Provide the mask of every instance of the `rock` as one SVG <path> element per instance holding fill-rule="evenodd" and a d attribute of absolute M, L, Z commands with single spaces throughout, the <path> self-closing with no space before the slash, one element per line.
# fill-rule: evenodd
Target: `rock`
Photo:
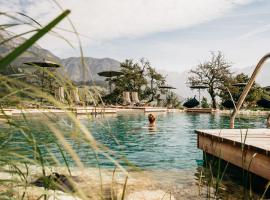
<path fill-rule="evenodd" d="M 72 183 L 72 177 L 68 177 L 65 175 L 64 175 L 57 173 L 52 173 L 51 175 L 47 176 L 43 176 L 32 182 L 32 184 L 39 187 L 43 187 L 47 189 L 60 190 L 64 191 L 73 192 L 75 191 L 75 188 L 73 184 Z"/>
<path fill-rule="evenodd" d="M 174 196 L 169 193 L 164 192 L 166 191 L 160 190 L 144 190 L 140 191 L 137 191 L 130 194 L 124 199 L 127 200 L 162 200 L 175 200 Z"/>

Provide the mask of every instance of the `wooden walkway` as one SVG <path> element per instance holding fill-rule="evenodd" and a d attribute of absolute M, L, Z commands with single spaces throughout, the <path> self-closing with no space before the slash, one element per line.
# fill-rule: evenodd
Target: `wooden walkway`
<path fill-rule="evenodd" d="M 205 152 L 221 159 L 227 161 L 232 164 L 249 171 L 270 181 L 270 129 L 217 129 L 210 129 L 208 130 L 196 130 L 197 136 L 198 148 L 202 149 Z"/>
<path fill-rule="evenodd" d="M 211 113 L 215 111 L 211 108 L 188 108 L 187 107 L 186 112 L 199 113 Z"/>

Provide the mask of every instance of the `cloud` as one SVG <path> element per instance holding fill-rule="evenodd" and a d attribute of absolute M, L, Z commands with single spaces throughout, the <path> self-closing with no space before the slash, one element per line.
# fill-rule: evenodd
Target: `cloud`
<path fill-rule="evenodd" d="M 213 20 L 223 16 L 236 7 L 253 2 L 250 0 L 191 0 L 190 1 L 184 0 L 56 0 L 61 4 L 63 8 L 72 10 L 70 17 L 79 32 L 86 36 L 84 42 L 89 42 L 109 40 L 117 38 L 127 37 L 132 38 L 145 36 L 153 33 L 160 32 L 172 31 L 177 29 L 181 29 L 193 26 Z M 43 23 L 47 22 L 60 13 L 60 11 L 52 0 L 8 0 L 0 0 L 2 10 L 17 10 L 25 13 L 29 15 Z M 53 48 L 56 44 L 54 39 L 50 38 L 50 44 L 46 43 Z M 69 24 L 66 21 L 59 26 L 71 29 Z M 61 33 L 69 37 L 67 33 Z M 75 40 L 73 37 L 71 40 Z"/>
<path fill-rule="evenodd" d="M 256 28 L 255 29 L 248 32 L 242 35 L 237 39 L 241 40 L 245 40 L 258 35 L 262 33 L 270 31 L 270 24 L 267 24 Z"/>

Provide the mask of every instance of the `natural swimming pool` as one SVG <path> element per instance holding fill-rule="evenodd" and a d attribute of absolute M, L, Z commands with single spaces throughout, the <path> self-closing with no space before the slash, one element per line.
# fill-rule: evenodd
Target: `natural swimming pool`
<path fill-rule="evenodd" d="M 200 169 L 203 165 L 203 152 L 197 148 L 197 137 L 194 130 L 198 129 L 219 128 L 229 128 L 229 116 L 223 115 L 176 113 L 171 113 L 157 114 L 157 128 L 154 130 L 148 128 L 147 114 L 141 113 L 135 114 L 123 114 L 110 116 L 84 117 L 78 117 L 79 121 L 91 132 L 95 139 L 110 149 L 106 152 L 130 171 L 137 169 L 141 169 L 162 183 L 161 188 L 171 186 L 175 189 L 177 196 L 187 198 L 197 198 L 198 196 L 194 190 L 198 190 Z M 11 126 L 3 123 L 0 130 L 1 132 L 0 145 L 1 149 L 9 150 L 18 153 L 31 159 L 38 157 L 35 148 L 29 140 L 30 137 L 35 140 L 35 145 L 39 147 L 43 158 L 44 165 L 55 165 L 54 161 L 50 159 L 50 155 L 54 155 L 63 166 L 65 162 L 56 143 L 57 139 L 49 128 L 50 125 L 54 125 L 65 135 L 67 140 L 79 156 L 82 162 L 89 167 L 99 167 L 110 169 L 114 169 L 114 164 L 100 153 L 94 154 L 92 150 L 87 143 L 80 139 L 80 132 L 73 122 L 65 116 L 59 115 L 54 115 L 45 120 L 41 116 L 21 117 L 14 118 Z M 236 123 L 236 127 L 250 128 L 259 127 L 265 127 L 265 116 L 242 116 Z M 226 197 L 241 198 L 241 186 L 231 180 L 226 180 L 221 187 L 226 188 L 223 192 Z M 75 166 L 69 154 L 64 153 L 69 165 Z"/>
<path fill-rule="evenodd" d="M 80 122 L 86 126 L 93 135 L 95 139 L 110 149 L 110 154 L 120 163 L 125 166 L 135 166 L 144 169 L 194 169 L 201 165 L 203 161 L 203 154 L 201 150 L 197 149 L 197 137 L 193 130 L 198 129 L 221 128 L 228 128 L 229 121 L 229 117 L 224 115 L 198 114 L 176 113 L 168 113 L 164 114 L 157 114 L 157 128 L 154 130 L 148 128 L 147 115 L 143 114 L 127 114 L 101 117 L 81 118 Z M 58 148 L 55 144 L 55 137 L 48 128 L 48 124 L 43 122 L 39 117 L 34 117 L 27 120 L 23 118 L 18 118 L 14 121 L 21 127 L 27 127 L 27 132 L 34 135 L 43 152 L 48 150 L 61 160 L 61 156 Z M 78 135 L 73 137 L 67 137 L 67 139 L 79 156 L 84 164 L 91 167 L 97 166 L 97 159 L 88 144 L 77 140 Z M 11 138 L 6 142 L 9 148 L 15 148 L 27 154 L 29 146 L 24 136 L 19 128 L 4 126 L 1 131 L 6 132 L 8 131 Z M 76 127 L 69 119 L 62 116 L 55 116 L 49 123 L 53 123 L 63 134 L 71 135 L 76 131 Z M 257 127 L 265 127 L 265 116 L 242 117 L 236 126 L 239 126 L 252 128 Z M 113 163 L 107 159 L 101 154 L 97 154 L 100 166 L 105 167 L 114 167 Z M 73 164 L 69 158 L 69 164 Z M 27 155 L 30 159 L 32 155 Z"/>

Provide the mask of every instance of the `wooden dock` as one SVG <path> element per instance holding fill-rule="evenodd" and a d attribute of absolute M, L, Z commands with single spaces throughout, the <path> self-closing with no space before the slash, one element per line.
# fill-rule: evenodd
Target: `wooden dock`
<path fill-rule="evenodd" d="M 95 114 L 114 114 L 118 111 L 117 110 L 116 108 L 107 108 L 103 107 L 105 108 L 99 107 L 79 107 L 77 108 L 76 109 L 76 114 L 79 115 Z"/>
<path fill-rule="evenodd" d="M 187 107 L 186 112 L 197 113 L 211 113 L 215 111 L 211 108 L 188 108 Z"/>
<path fill-rule="evenodd" d="M 243 168 L 255 174 L 268 180 L 270 180 L 270 129 L 217 129 L 211 129 L 207 130 L 196 130 L 197 136 L 197 142 L 198 148 L 202 149 L 204 152 L 214 156 L 230 163 L 238 167 Z"/>

